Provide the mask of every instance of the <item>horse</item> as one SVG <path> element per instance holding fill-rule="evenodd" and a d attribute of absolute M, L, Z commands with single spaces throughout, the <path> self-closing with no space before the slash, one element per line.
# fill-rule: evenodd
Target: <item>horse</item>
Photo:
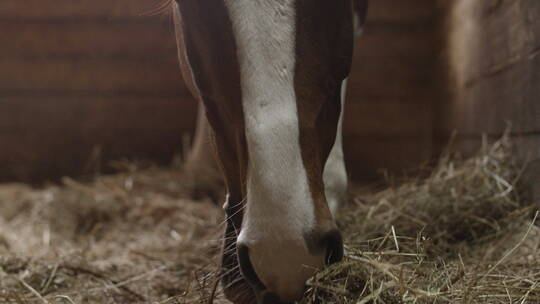
<path fill-rule="evenodd" d="M 227 191 L 224 207 L 226 218 L 221 265 L 221 279 L 225 296 L 234 303 L 289 303 L 300 299 L 304 293 L 306 280 L 318 270 L 343 258 L 342 238 L 334 219 L 338 207 L 345 198 L 347 186 L 347 175 L 344 164 L 341 133 L 346 85 L 352 62 L 353 46 L 365 20 L 368 5 L 367 0 L 174 0 L 172 6 L 181 72 L 188 88 L 202 105 Z"/>

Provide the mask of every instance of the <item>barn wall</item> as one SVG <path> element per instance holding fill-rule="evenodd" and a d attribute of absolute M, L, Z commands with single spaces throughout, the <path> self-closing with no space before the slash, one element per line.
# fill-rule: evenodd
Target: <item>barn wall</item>
<path fill-rule="evenodd" d="M 1 0 L 0 6 L 0 113 L 0 180 L 24 180 L 39 181 L 69 175 L 90 174 L 114 160 L 126 158 L 137 159 L 150 159 L 166 164 L 181 147 L 183 133 L 190 132 L 194 124 L 195 104 L 185 89 L 178 69 L 172 23 L 168 18 L 160 16 L 144 16 L 152 8 L 148 0 L 122 0 L 108 1 L 86 0 L 52 0 L 45 3 L 40 0 Z"/>
<path fill-rule="evenodd" d="M 166 164 L 181 147 L 182 135 L 193 130 L 195 116 L 195 105 L 182 83 L 177 63 L 172 24 L 166 16 L 144 16 L 156 2 L 145 0 L 50 0 L 45 6 L 42 0 L 0 0 L 0 109 L 0 180 L 45 180 L 67 175 L 77 176 L 94 172 L 98 168 L 106 168 L 109 161 L 123 158 L 148 159 Z M 436 4 L 431 0 L 372 0 L 366 29 L 355 52 L 355 60 L 351 77 L 345 124 L 345 146 L 349 170 L 354 179 L 372 179 L 380 176 L 380 168 L 387 168 L 394 172 L 413 167 L 432 156 L 433 123 L 434 71 L 439 49 L 436 42 L 437 23 Z"/>
<path fill-rule="evenodd" d="M 364 33 L 357 46 L 348 95 L 344 125 L 346 156 L 352 176 L 357 179 L 374 179 L 381 176 L 381 169 L 388 169 L 392 172 L 397 173 L 413 168 L 426 161 L 433 155 L 433 127 L 434 113 L 433 104 L 439 97 L 437 86 L 438 63 L 442 45 L 438 42 L 440 21 L 436 0 L 409 0 L 405 1 L 383 0 L 372 0 Z"/>
<path fill-rule="evenodd" d="M 486 134 L 492 138 L 498 138 L 510 124 L 513 136 L 517 144 L 517 154 L 523 160 L 539 163 L 540 157 L 540 0 L 505 0 L 481 1 L 457 0 L 443 3 L 448 12 L 448 62 L 451 84 L 451 102 L 440 105 L 437 111 L 440 124 L 437 128 L 439 135 L 449 135 L 453 130 L 457 130 L 461 150 L 467 153 L 477 148 L 482 134 Z M 536 176 L 529 180 L 540 188 L 540 166 L 532 165 L 527 176 Z"/>

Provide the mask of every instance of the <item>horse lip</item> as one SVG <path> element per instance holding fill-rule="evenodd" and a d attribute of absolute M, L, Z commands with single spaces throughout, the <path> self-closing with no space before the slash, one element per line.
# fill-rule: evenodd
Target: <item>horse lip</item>
<path fill-rule="evenodd" d="M 265 285 L 261 282 L 256 273 L 250 260 L 249 255 L 249 249 L 247 246 L 239 244 L 237 247 L 237 252 L 240 269 L 242 274 L 246 280 L 254 290 L 256 293 L 260 293 L 267 289 L 266 288 Z"/>
<path fill-rule="evenodd" d="M 252 288 L 256 296 L 258 304 L 280 304 L 279 297 L 275 293 L 268 291 L 265 285 L 261 282 L 256 273 L 250 260 L 249 255 L 249 249 L 247 246 L 239 244 L 237 247 L 238 260 L 241 272 L 244 278 Z"/>
<path fill-rule="evenodd" d="M 282 303 L 279 298 L 276 294 L 267 290 L 266 290 L 257 296 L 259 304 L 284 304 L 286 303 Z"/>

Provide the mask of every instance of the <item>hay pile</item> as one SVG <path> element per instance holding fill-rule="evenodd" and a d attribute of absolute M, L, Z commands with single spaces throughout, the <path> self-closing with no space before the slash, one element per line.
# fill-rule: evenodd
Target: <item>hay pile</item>
<path fill-rule="evenodd" d="M 533 206 L 521 201 L 517 186 L 521 171 L 512 160 L 510 142 L 506 137 L 491 146 L 485 146 L 476 156 L 469 159 L 461 159 L 457 156 L 445 155 L 428 178 L 407 182 L 364 198 L 357 198 L 354 205 L 339 219 L 346 239 L 346 260 L 317 274 L 309 283 L 310 289 L 303 303 L 540 303 L 540 232 L 538 216 L 538 206 Z"/>
<path fill-rule="evenodd" d="M 540 228 L 532 222 L 537 209 L 520 199 L 517 187 L 521 171 L 512 160 L 510 143 L 505 139 L 481 150 L 476 157 L 465 159 L 453 156 L 445 156 L 427 178 L 411 180 L 378 192 L 358 191 L 351 205 L 343 212 L 339 222 L 346 241 L 346 260 L 318 273 L 310 280 L 303 304 L 322 303 L 540 303 Z M 23 185 L 0 185 L 0 303 L 157 303 L 162 304 L 185 303 L 201 303 L 209 297 L 214 281 L 222 227 L 223 212 L 209 201 L 195 202 L 187 199 L 187 177 L 171 170 L 154 169 L 139 171 L 132 168 L 123 174 L 99 178 L 91 184 L 82 184 L 66 178 L 64 185 L 33 189 Z M 226 303 L 220 294 L 214 303 Z"/>
<path fill-rule="evenodd" d="M 0 185 L 0 303 L 52 303 L 109 303 L 122 304 L 160 302 L 177 295 L 182 295 L 185 303 L 193 303 L 213 280 L 209 277 L 216 269 L 215 257 L 219 252 L 219 241 L 221 234 L 222 211 L 208 200 L 195 202 L 187 199 L 186 178 L 179 173 L 169 170 L 155 169 L 140 171 L 133 169 L 125 173 L 113 176 L 104 176 L 89 184 L 82 184 L 69 179 L 64 179 L 64 185 L 32 189 L 24 185 Z"/>

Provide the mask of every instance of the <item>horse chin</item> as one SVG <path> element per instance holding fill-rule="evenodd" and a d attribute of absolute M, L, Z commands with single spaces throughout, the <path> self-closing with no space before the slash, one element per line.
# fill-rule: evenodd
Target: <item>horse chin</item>
<path fill-rule="evenodd" d="M 222 283 L 224 287 L 223 291 L 226 298 L 231 302 L 235 304 L 250 304 L 257 303 L 257 299 L 255 295 L 252 290 L 245 281 L 238 282 L 231 285 L 230 282 L 226 282 L 226 280 L 222 279 Z"/>

